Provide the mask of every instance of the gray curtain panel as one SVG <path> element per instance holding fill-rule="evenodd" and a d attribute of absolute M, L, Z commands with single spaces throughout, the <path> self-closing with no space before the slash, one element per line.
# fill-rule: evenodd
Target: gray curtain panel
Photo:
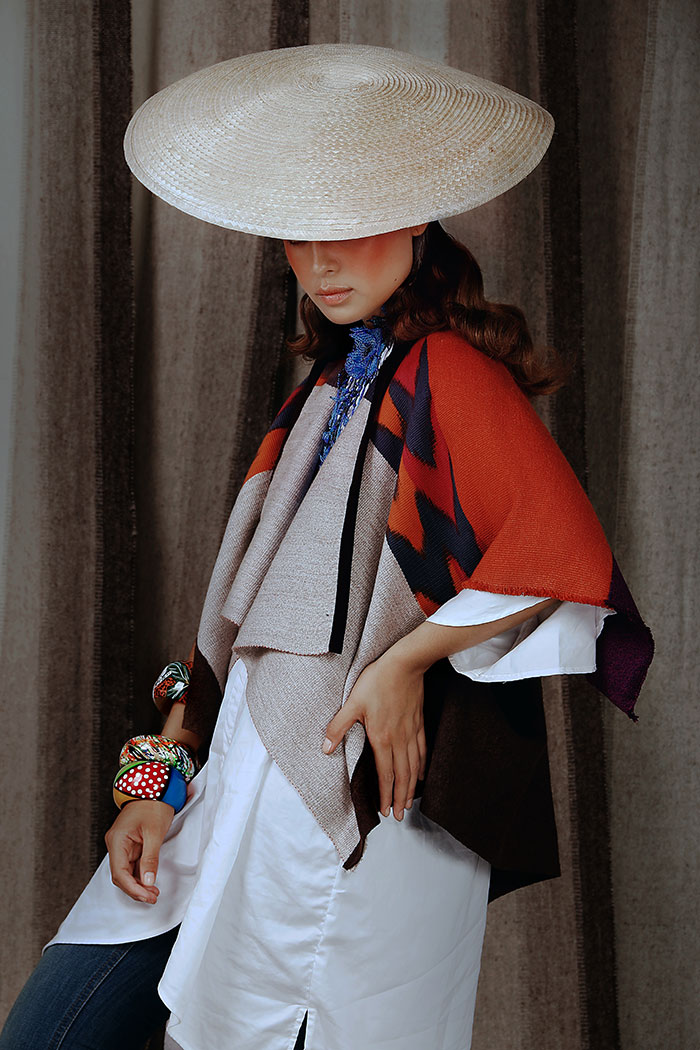
<path fill-rule="evenodd" d="M 3 645 L 9 657 L 5 669 L 2 786 L 7 802 L 2 823 L 2 883 L 4 890 L 3 998 L 10 998 L 46 936 L 84 881 L 96 855 L 94 840 L 107 812 L 103 781 L 110 767 L 105 756 L 129 727 L 132 668 L 133 511 L 132 312 L 129 180 L 114 162 L 119 127 L 130 108 L 129 5 L 113 3 L 103 19 L 96 4 L 28 3 L 26 48 L 22 265 L 14 417 L 13 481 L 8 507 Z"/>
<path fill-rule="evenodd" d="M 149 686 L 164 662 L 187 654 L 230 504 L 261 435 L 297 372 L 282 349 L 294 326 L 296 297 L 279 244 L 206 225 L 169 207 L 133 184 L 122 158 L 121 139 L 131 111 L 155 90 L 207 64 L 264 48 L 341 41 L 392 46 L 471 70 L 541 101 L 555 116 L 556 132 L 544 164 L 510 193 L 446 225 L 472 249 L 483 268 L 489 297 L 523 306 L 536 339 L 559 347 L 576 362 L 569 386 L 539 408 L 589 492 L 640 607 L 657 636 L 658 652 L 634 725 L 577 679 L 547 681 L 548 730 L 563 866 L 562 878 L 509 895 L 489 908 L 473 1050 L 644 1050 L 694 1047 L 698 1028 L 695 921 L 697 720 L 694 716 L 697 606 L 697 460 L 698 146 L 687 121 L 697 102 L 698 7 L 689 0 L 594 0 L 584 3 L 453 0 L 148 0 L 107 2 L 27 0 L 27 23 L 19 317 L 5 567 L 1 878 L 5 893 L 0 965 L 3 1012 L 102 854 L 102 837 L 113 816 L 109 786 L 120 744 L 134 728 L 156 727 Z"/>

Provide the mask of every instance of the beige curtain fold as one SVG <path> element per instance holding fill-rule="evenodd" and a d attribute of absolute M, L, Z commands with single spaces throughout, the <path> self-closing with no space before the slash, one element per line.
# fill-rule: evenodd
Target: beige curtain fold
<path fill-rule="evenodd" d="M 99 453 L 95 416 L 98 382 L 94 247 L 97 218 L 92 192 L 97 129 L 93 98 L 92 4 L 76 2 L 41 10 L 39 4 L 28 5 L 23 216 L 22 286 L 19 308 L 12 488 L 7 524 L 6 601 L 4 623 L 3 755 L 0 767 L 4 804 L 0 839 L 4 908 L 1 969 L 3 1006 L 7 1007 L 58 915 L 69 906 L 89 870 L 92 852 L 93 784 L 100 721 L 94 706 L 95 652 L 98 634 L 95 581 L 100 569 L 98 510 L 96 500 Z"/>
<path fill-rule="evenodd" d="M 617 446 L 607 452 L 618 472 L 613 489 L 616 544 L 631 585 L 644 603 L 656 638 L 657 652 L 640 709 L 640 722 L 631 734 L 616 720 L 607 718 L 607 744 L 610 757 L 611 847 L 616 924 L 620 1023 L 625 1047 L 697 1046 L 700 1029 L 696 976 L 700 969 L 700 909 L 697 886 L 700 855 L 697 802 L 700 788 L 697 757 L 700 752 L 697 625 L 700 620 L 700 560 L 698 556 L 700 383 L 698 342 L 700 291 L 700 138 L 690 130 L 700 95 L 700 6 L 687 0 L 656 0 L 650 4 L 644 42 L 638 130 L 629 182 L 629 244 Z"/>
<path fill-rule="evenodd" d="M 558 125 L 546 162 L 507 195 L 445 225 L 470 246 L 483 269 L 489 297 L 523 306 L 537 341 L 553 343 L 578 359 L 569 389 L 538 406 L 591 495 L 642 612 L 657 635 L 658 654 L 634 725 L 579 680 L 547 682 L 547 715 L 563 878 L 509 895 L 490 906 L 474 1035 L 474 1050 L 693 1050 L 700 1021 L 692 976 L 696 969 L 696 782 L 697 462 L 698 145 L 686 119 L 697 104 L 698 5 L 688 0 L 592 0 L 571 6 L 558 0 L 421 0 L 92 0 L 27 0 L 22 220 L 23 241 L 5 580 L 1 872 L 6 902 L 0 947 L 2 1013 L 91 872 L 112 814 L 109 785 L 119 743 L 133 728 L 156 724 L 149 685 L 164 662 L 188 653 L 228 510 L 249 460 L 294 373 L 282 347 L 294 324 L 295 295 L 279 243 L 219 229 L 178 212 L 133 183 L 121 157 L 121 136 L 132 109 L 160 87 L 212 62 L 268 47 L 339 41 L 386 45 L 422 54 L 502 82 L 551 108 Z"/>

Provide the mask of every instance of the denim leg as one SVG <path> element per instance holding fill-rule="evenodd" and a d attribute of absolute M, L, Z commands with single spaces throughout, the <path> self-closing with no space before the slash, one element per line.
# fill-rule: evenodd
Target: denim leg
<path fill-rule="evenodd" d="M 177 934 L 176 928 L 156 937 L 131 943 L 111 945 L 93 945 L 57 944 L 47 949 L 19 995 L 0 1036 L 0 1050 L 141 1050 L 148 1037 L 167 1021 L 168 1012 L 157 993 L 157 987 Z"/>

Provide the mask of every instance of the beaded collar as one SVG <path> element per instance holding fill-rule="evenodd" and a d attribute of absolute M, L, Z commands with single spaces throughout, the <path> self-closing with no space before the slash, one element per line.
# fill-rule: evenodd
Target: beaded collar
<path fill-rule="evenodd" d="M 376 376 L 380 366 L 390 351 L 393 344 L 387 336 L 382 316 L 375 316 L 370 319 L 369 325 L 364 323 L 353 326 L 349 332 L 354 346 L 348 353 L 343 367 L 339 375 L 328 427 L 323 434 L 319 458 L 320 464 L 324 461 L 328 453 L 364 396 Z"/>

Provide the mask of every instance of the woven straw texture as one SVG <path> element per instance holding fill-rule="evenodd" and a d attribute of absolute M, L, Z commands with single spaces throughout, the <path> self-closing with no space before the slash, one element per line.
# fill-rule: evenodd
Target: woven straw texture
<path fill-rule="evenodd" d="M 535 103 L 499 85 L 453 68 L 387 48 L 340 44 L 286 48 L 239 57 L 207 67 L 163 89 L 143 103 L 130 121 L 125 138 L 125 156 L 136 177 L 158 196 L 183 211 L 216 225 L 279 238 L 338 239 L 377 234 L 471 210 L 514 186 L 538 164 L 550 141 L 554 123 L 550 114 Z"/>

